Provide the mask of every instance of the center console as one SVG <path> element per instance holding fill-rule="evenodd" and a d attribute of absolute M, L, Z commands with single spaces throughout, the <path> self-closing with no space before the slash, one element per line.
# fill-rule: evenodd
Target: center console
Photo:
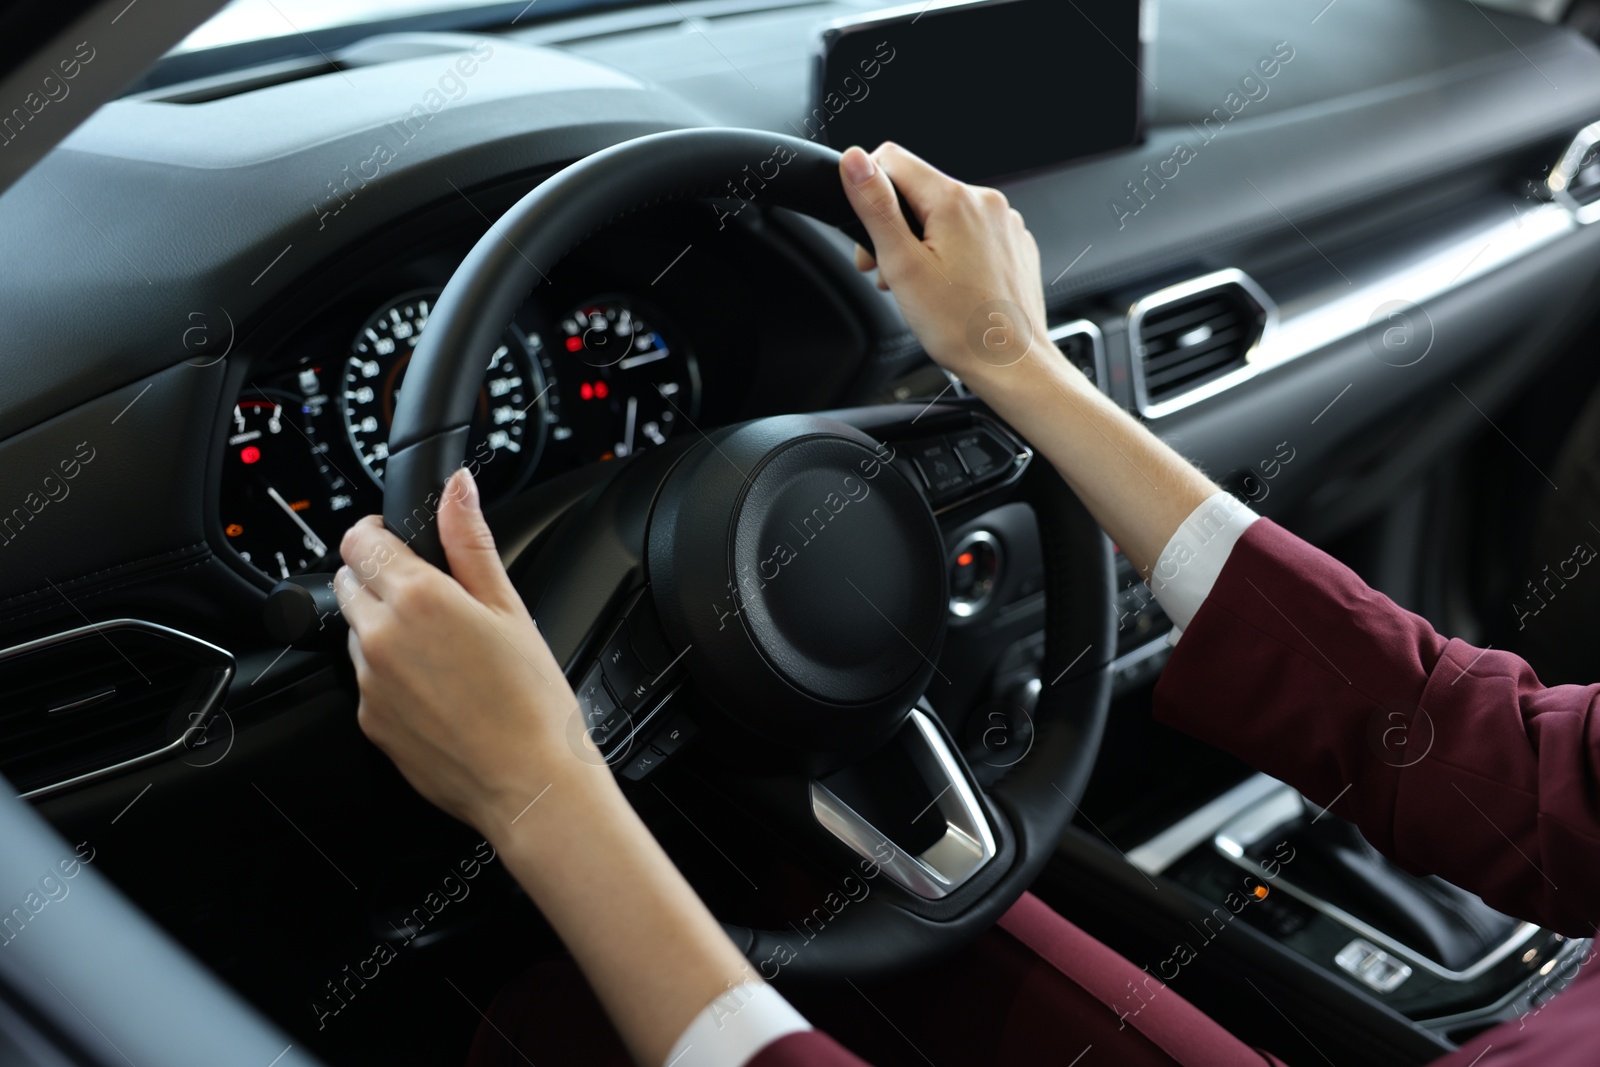
<path fill-rule="evenodd" d="M 1533 1011 L 1573 979 L 1589 941 L 1568 938 L 1492 910 L 1477 897 L 1439 879 L 1405 872 L 1371 847 L 1355 827 L 1305 800 L 1295 789 L 1259 773 L 1126 853 L 1128 862 L 1147 877 L 1168 879 L 1216 907 L 1196 930 L 1207 941 L 1237 917 L 1297 958 L 1455 1045 L 1489 1026 Z"/>

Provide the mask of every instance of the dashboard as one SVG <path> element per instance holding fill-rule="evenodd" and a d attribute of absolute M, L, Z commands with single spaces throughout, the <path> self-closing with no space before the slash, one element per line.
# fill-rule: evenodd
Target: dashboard
<path fill-rule="evenodd" d="M 218 518 L 229 549 L 274 580 L 333 567 L 341 534 L 359 516 L 380 511 L 389 430 L 413 352 L 425 330 L 440 287 L 411 288 L 376 301 L 354 295 L 269 357 L 232 400 L 222 462 Z M 625 292 L 605 291 L 562 305 L 559 296 L 527 302 L 494 350 L 485 355 L 485 368 L 469 440 L 467 463 L 490 506 L 531 484 L 589 463 L 619 459 L 658 444 L 697 419 L 702 393 L 698 361 L 688 337 L 651 301 Z"/>

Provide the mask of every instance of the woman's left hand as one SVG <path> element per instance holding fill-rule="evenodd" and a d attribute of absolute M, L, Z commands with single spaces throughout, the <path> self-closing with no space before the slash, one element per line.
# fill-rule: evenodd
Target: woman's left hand
<path fill-rule="evenodd" d="M 437 520 L 451 575 L 428 564 L 372 515 L 348 530 L 340 546 L 345 565 L 336 575 L 335 587 L 350 627 L 349 648 L 362 694 L 357 719 L 364 733 L 394 761 L 403 775 L 428 800 L 488 835 L 512 821 L 556 778 L 574 774 L 616 788 L 596 753 L 581 759 L 582 731 L 571 731 L 578 711 L 576 697 L 504 569 L 480 506 L 476 484 L 464 467 L 446 485 Z"/>

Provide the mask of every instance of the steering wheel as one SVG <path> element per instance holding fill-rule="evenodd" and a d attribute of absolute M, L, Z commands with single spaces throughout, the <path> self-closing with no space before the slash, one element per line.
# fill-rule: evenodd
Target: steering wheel
<path fill-rule="evenodd" d="M 573 750 L 605 757 L 629 786 L 652 794 L 692 736 L 697 775 L 780 836 L 789 858 L 841 892 L 829 892 L 821 934 L 724 925 L 764 976 L 870 976 L 921 965 L 989 927 L 1037 877 L 1070 821 L 1094 763 L 1108 709 L 1115 642 L 1114 575 L 1109 542 L 1059 476 L 980 402 L 964 400 L 766 418 L 689 437 L 546 483 L 492 515 L 515 582 L 578 694 Z M 539 185 L 489 228 L 445 287 L 415 353 L 393 422 L 384 493 L 385 524 L 435 565 L 445 566 L 433 520 L 446 479 L 463 461 L 485 359 L 534 287 L 585 237 L 629 212 L 670 201 L 725 198 L 738 185 L 761 206 L 795 210 L 864 238 L 839 182 L 837 152 L 796 138 L 745 129 L 691 129 L 641 137 L 586 158 Z M 940 708 L 938 659 L 949 613 L 947 529 L 1012 500 L 1032 505 L 1043 539 L 1048 604 L 1042 690 L 1030 722 L 976 774 L 959 743 L 962 708 Z"/>

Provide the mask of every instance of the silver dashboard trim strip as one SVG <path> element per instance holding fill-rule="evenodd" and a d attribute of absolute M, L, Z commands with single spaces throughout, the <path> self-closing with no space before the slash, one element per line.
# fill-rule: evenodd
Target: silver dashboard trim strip
<path fill-rule="evenodd" d="M 1160 874 L 1180 857 L 1211 839 L 1217 830 L 1267 796 L 1284 787 L 1283 783 L 1267 775 L 1257 773 L 1127 853 L 1127 859 L 1131 864 L 1150 875 Z"/>
<path fill-rule="evenodd" d="M 1282 316 L 1251 353 L 1245 366 L 1170 399 L 1139 407 L 1146 419 L 1163 418 L 1247 382 L 1263 372 L 1321 350 L 1370 329 L 1373 310 L 1388 302 L 1405 302 L 1419 307 L 1515 262 L 1576 231 L 1582 223 L 1565 205 L 1547 203 L 1503 218 L 1423 254 L 1405 266 L 1355 283 L 1339 296 Z M 1208 275 L 1183 284 L 1194 285 L 1216 275 Z M 1136 357 L 1132 362 L 1137 382 L 1140 364 Z M 1130 309 L 1130 329 L 1133 314 L 1143 300 Z M 1166 289 L 1144 300 L 1170 292 Z"/>

